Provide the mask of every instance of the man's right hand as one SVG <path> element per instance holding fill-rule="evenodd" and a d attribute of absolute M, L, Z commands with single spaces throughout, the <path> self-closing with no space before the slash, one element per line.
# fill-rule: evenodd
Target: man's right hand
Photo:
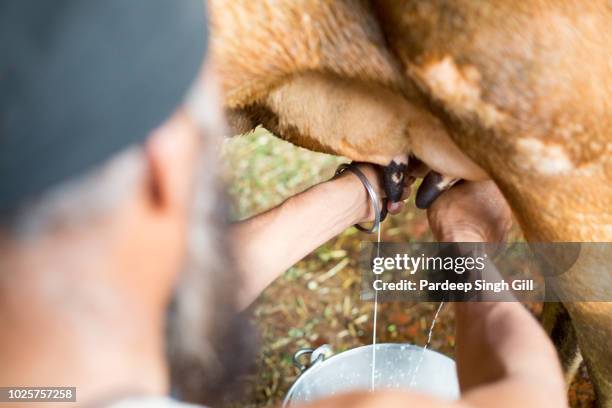
<path fill-rule="evenodd" d="M 477 182 L 463 182 L 454 186 L 449 190 L 441 194 L 431 205 L 428 210 L 428 220 L 435 238 L 441 242 L 504 242 L 512 224 L 512 218 L 510 209 L 500 191 L 492 181 L 479 181 Z"/>
<path fill-rule="evenodd" d="M 497 406 L 502 407 L 532 406 L 543 407 L 567 407 L 564 381 L 554 347 L 538 323 L 520 303 L 506 302 L 456 302 L 455 306 L 456 312 L 456 357 L 458 374 L 462 393 L 459 401 L 445 401 L 425 395 L 411 392 L 385 391 L 339 395 L 318 401 L 308 407 L 323 408 L 340 406 L 366 408 L 417 406 L 425 408 L 461 407 L 474 408 Z M 453 242 L 500 242 L 505 240 L 511 224 L 511 212 L 503 197 L 492 181 L 459 183 L 440 195 L 428 209 L 428 218 L 435 237 L 440 241 Z"/>

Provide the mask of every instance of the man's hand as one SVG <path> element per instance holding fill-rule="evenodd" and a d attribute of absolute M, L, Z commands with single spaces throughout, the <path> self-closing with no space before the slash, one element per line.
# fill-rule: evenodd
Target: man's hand
<path fill-rule="evenodd" d="M 492 181 L 480 181 L 478 182 L 464 182 L 456 185 L 444 193 L 434 201 L 428 210 L 428 220 L 435 238 L 441 242 L 504 242 L 512 224 L 511 211 L 500 191 Z"/>
<path fill-rule="evenodd" d="M 350 171 L 345 171 L 340 175 L 310 188 L 288 199 L 280 205 L 254 217 L 233 224 L 230 232 L 235 254 L 235 261 L 243 276 L 240 298 L 241 306 L 247 307 L 263 289 L 284 271 L 325 242 L 354 224 L 374 220 L 375 214 L 368 192 L 358 177 Z M 373 165 L 361 163 L 357 165 L 378 195 L 380 207 L 384 197 L 379 168 Z M 391 214 L 401 211 L 403 203 L 388 207 Z M 409 195 L 411 189 L 407 186 L 404 192 L 404 198 Z M 407 183 L 414 181 L 414 178 L 406 177 Z"/>
<path fill-rule="evenodd" d="M 382 177 L 380 167 L 366 163 L 359 163 L 357 166 L 367 178 L 379 198 L 379 208 L 382 208 L 382 201 L 386 196 L 383 186 Z M 360 200 L 363 204 L 363 209 L 361 218 L 356 223 L 373 221 L 375 217 L 374 208 L 364 187 L 355 175 L 347 171 L 342 174 L 339 178 L 346 177 L 352 179 L 354 186 L 360 193 Z M 387 207 L 388 213 L 392 215 L 400 213 L 404 208 L 404 201 L 386 203 Z M 404 182 L 404 188 L 402 200 L 406 199 L 410 196 L 411 190 L 411 186 L 416 179 L 411 176 L 406 176 Z"/>

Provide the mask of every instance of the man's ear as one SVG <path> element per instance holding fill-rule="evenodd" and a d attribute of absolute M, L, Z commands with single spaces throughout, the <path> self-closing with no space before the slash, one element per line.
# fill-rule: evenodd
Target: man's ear
<path fill-rule="evenodd" d="M 181 111 L 177 111 L 174 115 L 151 134 L 145 144 L 145 150 L 148 168 L 148 184 L 147 188 L 152 206 L 161 210 L 171 210 L 184 209 L 191 190 L 197 149 L 197 135 L 189 118 Z"/>

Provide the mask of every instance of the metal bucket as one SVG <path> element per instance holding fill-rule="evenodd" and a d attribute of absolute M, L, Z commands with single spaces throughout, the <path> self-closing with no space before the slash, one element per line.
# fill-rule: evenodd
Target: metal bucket
<path fill-rule="evenodd" d="M 315 350 L 311 349 L 299 350 L 294 356 L 294 363 L 302 373 L 290 389 L 283 403 L 283 408 L 345 392 L 360 390 L 370 390 L 372 383 L 372 345 L 364 346 L 333 355 L 329 346 L 323 345 Z M 376 345 L 376 369 L 374 380 L 374 389 L 395 389 L 412 390 L 449 400 L 459 399 L 459 388 L 455 364 L 453 360 L 437 352 L 408 344 L 383 343 Z M 301 362 L 309 355 L 310 365 L 306 366 Z"/>

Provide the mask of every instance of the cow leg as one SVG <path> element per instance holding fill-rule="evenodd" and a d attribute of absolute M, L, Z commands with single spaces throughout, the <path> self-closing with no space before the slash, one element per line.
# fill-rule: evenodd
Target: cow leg
<path fill-rule="evenodd" d="M 546 302 L 544 306 L 541 319 L 543 327 L 549 335 L 557 350 L 568 387 L 576 373 L 582 360 L 574 327 L 567 309 L 559 302 Z"/>
<path fill-rule="evenodd" d="M 565 305 L 572 319 L 579 345 L 587 365 L 588 371 L 595 388 L 598 406 L 605 408 L 612 408 L 612 365 L 610 361 L 610 352 L 612 320 L 612 302 L 582 302 L 578 303 L 566 303 Z"/>

